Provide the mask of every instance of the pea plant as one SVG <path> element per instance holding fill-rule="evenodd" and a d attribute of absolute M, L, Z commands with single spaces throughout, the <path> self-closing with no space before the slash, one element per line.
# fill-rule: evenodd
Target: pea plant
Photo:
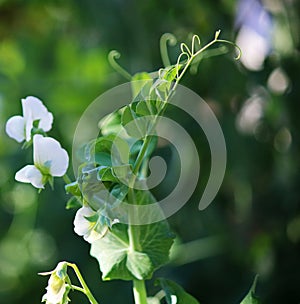
<path fill-rule="evenodd" d="M 66 184 L 65 189 L 72 196 L 67 203 L 67 209 L 77 208 L 74 223 L 74 231 L 91 245 L 90 255 L 97 259 L 103 281 L 119 279 L 133 282 L 133 295 L 135 304 L 195 304 L 199 302 L 176 283 L 165 278 L 158 278 L 155 283 L 161 291 L 151 296 L 147 294 L 145 282 L 153 276 L 154 271 L 168 262 L 170 250 L 174 240 L 174 236 L 160 206 L 146 184 L 151 156 L 156 147 L 158 139 L 156 128 L 181 80 L 190 67 L 195 69 L 208 48 L 217 44 L 236 46 L 232 42 L 218 38 L 221 31 L 217 31 L 213 40 L 204 46 L 201 45 L 199 36 L 193 35 L 190 46 L 184 43 L 180 43 L 180 53 L 175 64 L 171 64 L 167 54 L 167 44 L 174 42 L 174 37 L 169 34 L 163 36 L 161 42 L 161 50 L 164 67 L 155 73 L 141 73 L 131 76 L 115 61 L 119 54 L 114 51 L 110 53 L 109 59 L 113 67 L 130 80 L 132 91 L 132 99 L 127 101 L 127 105 L 114 111 L 102 119 L 99 124 L 100 128 L 97 138 L 85 143 L 81 153 L 81 162 L 75 175 L 77 179 L 72 182 L 66 173 L 69 166 L 69 155 L 57 140 L 48 136 L 46 132 L 50 131 L 53 123 L 53 116 L 38 98 L 30 96 L 22 100 L 23 116 L 13 116 L 7 121 L 6 130 L 8 136 L 23 144 L 23 148 L 33 148 L 33 164 L 26 165 L 16 173 L 15 178 L 18 182 L 30 183 L 41 192 L 47 183 L 53 188 L 53 177 L 63 177 Z M 70 302 L 70 294 L 74 291 L 83 293 L 91 304 L 103 303 L 95 298 L 86 283 L 76 264 L 61 260 L 53 270 L 39 274 L 50 276 L 42 301 L 48 304 L 65 304 Z M 242 303 L 257 303 L 253 295 L 255 283 Z M 68 271 L 74 271 L 80 284 L 71 282 Z M 214 48 L 210 51 L 224 53 L 222 49 Z"/>

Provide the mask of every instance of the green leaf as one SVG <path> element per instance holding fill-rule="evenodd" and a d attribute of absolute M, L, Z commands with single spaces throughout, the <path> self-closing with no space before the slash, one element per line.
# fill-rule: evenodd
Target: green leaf
<path fill-rule="evenodd" d="M 152 263 L 148 255 L 144 253 L 136 251 L 128 251 L 127 256 L 127 261 L 126 265 L 128 269 L 133 275 L 136 279 L 142 280 L 148 276 L 152 269 Z"/>
<path fill-rule="evenodd" d="M 92 141 L 86 146 L 85 151 L 85 159 L 90 163 L 95 165 L 108 166 L 112 167 L 113 163 L 121 164 L 128 163 L 129 155 L 129 144 L 125 140 L 115 134 L 111 134 L 106 136 L 102 136 Z"/>
<path fill-rule="evenodd" d="M 96 163 L 102 166 L 109 166 L 113 165 L 111 163 L 111 155 L 109 153 L 103 152 L 98 152 L 96 153 L 95 154 L 95 163 Z"/>
<path fill-rule="evenodd" d="M 258 275 L 256 275 L 254 279 L 253 283 L 248 293 L 245 298 L 244 298 L 240 304 L 259 304 L 260 302 L 255 296 L 255 291 L 257 283 L 258 277 Z"/>
<path fill-rule="evenodd" d="M 119 181 L 128 184 L 129 178 L 131 177 L 132 173 L 132 166 L 128 164 L 125 165 L 110 167 L 103 166 L 99 167 L 98 175 L 100 180 L 103 182 L 114 182 L 112 183 L 119 182 Z"/>
<path fill-rule="evenodd" d="M 132 110 L 131 110 L 130 106 L 126 106 L 122 114 L 121 121 L 121 122 L 123 126 L 123 127 L 127 124 L 134 120 L 136 117 L 136 116 Z"/>
<path fill-rule="evenodd" d="M 68 304 L 70 301 L 71 303 L 71 301 L 68 296 L 70 291 L 71 291 L 71 288 L 67 283 L 65 292 L 63 296 L 63 298 L 61 304 Z"/>
<path fill-rule="evenodd" d="M 125 164 L 127 165 L 117 166 L 112 167 L 113 172 L 115 177 L 119 179 L 118 180 L 122 182 L 127 182 L 124 184 L 128 184 L 129 180 L 132 175 L 132 166 L 129 164 Z"/>
<path fill-rule="evenodd" d="M 123 201 L 126 196 L 128 192 L 128 187 L 126 185 L 120 184 L 115 184 L 110 191 L 113 196 L 117 198 L 121 201 Z"/>
<path fill-rule="evenodd" d="M 149 74 L 145 72 L 141 72 L 143 73 L 138 73 L 133 76 L 132 79 L 131 83 L 133 98 L 134 99 L 138 97 L 140 97 L 143 99 L 149 95 L 149 91 L 153 81 L 150 75 L 151 74 Z"/>
<path fill-rule="evenodd" d="M 93 215 L 89 216 L 85 216 L 85 220 L 86 219 L 91 223 L 96 223 L 98 221 L 99 217 L 100 216 L 96 213 Z"/>
<path fill-rule="evenodd" d="M 74 197 L 74 196 L 70 198 L 66 204 L 66 209 L 73 209 L 77 208 L 76 209 L 81 207 L 82 205 L 82 204 L 79 199 L 78 197 Z"/>
<path fill-rule="evenodd" d="M 132 106 L 126 106 L 126 107 L 123 112 L 122 117 L 122 125 L 125 129 L 128 135 L 135 138 L 139 139 L 144 138 L 147 134 L 147 121 L 142 117 L 137 116 L 137 115 L 131 107 Z"/>
<path fill-rule="evenodd" d="M 106 186 L 105 182 L 99 181 L 99 167 L 96 167 L 92 164 L 82 164 L 79 168 L 79 172 L 78 181 L 85 200 L 87 200 L 91 207 L 96 210 L 105 206 L 107 199 L 106 197 L 108 192 Z M 102 201 L 99 200 L 99 196 L 103 197 Z"/>
<path fill-rule="evenodd" d="M 100 167 L 98 174 L 99 175 L 99 179 L 103 182 L 107 181 L 110 182 L 118 182 L 118 180 L 114 174 L 112 168 L 110 167 Z"/>
<path fill-rule="evenodd" d="M 160 278 L 156 280 L 156 285 L 160 285 L 163 290 L 165 293 L 165 297 L 167 304 L 175 304 L 173 303 L 180 304 L 199 304 L 199 303 L 194 297 L 189 294 L 180 286 L 176 283 L 170 280 Z M 173 301 L 176 299 L 176 302 Z"/>
<path fill-rule="evenodd" d="M 115 134 L 108 134 L 110 135 L 98 137 L 94 143 L 92 145 L 89 152 L 92 153 L 96 153 L 103 152 L 110 153 L 113 142 L 115 139 Z"/>
<path fill-rule="evenodd" d="M 118 134 L 121 129 L 121 115 L 122 109 L 119 109 L 113 112 L 114 113 L 109 114 L 102 119 L 100 121 L 98 124 L 102 134 L 106 136 L 112 134 Z"/>
<path fill-rule="evenodd" d="M 72 194 L 74 196 L 81 196 L 81 192 L 77 181 L 76 181 L 74 182 L 73 182 L 69 184 L 65 185 L 65 189 L 67 193 Z"/>
<path fill-rule="evenodd" d="M 136 113 L 142 116 L 152 115 L 153 116 L 157 115 L 161 109 L 163 104 L 163 101 L 159 100 L 149 100 L 145 101 L 140 101 L 136 106 Z"/>
<path fill-rule="evenodd" d="M 98 240 L 91 245 L 91 250 L 90 254 L 98 260 L 103 280 L 120 279 L 126 280 L 141 279 L 146 279 L 150 278 L 155 270 L 167 262 L 169 258 L 169 252 L 170 248 L 173 243 L 173 235 L 170 231 L 167 221 L 162 221 L 147 225 L 141 225 L 131 226 L 131 231 L 134 235 L 135 240 L 134 249 L 128 235 L 128 225 L 124 224 L 115 224 L 102 239 Z M 137 204 L 145 205 L 153 203 L 154 199 L 149 191 L 135 191 Z M 142 216 L 149 216 L 149 214 L 141 215 Z"/>
<path fill-rule="evenodd" d="M 169 82 L 175 81 L 176 80 L 178 71 L 181 69 L 182 65 L 178 64 L 180 65 L 175 64 L 177 65 L 170 66 L 163 69 L 161 73 L 161 77 L 160 78 L 168 81 Z"/>

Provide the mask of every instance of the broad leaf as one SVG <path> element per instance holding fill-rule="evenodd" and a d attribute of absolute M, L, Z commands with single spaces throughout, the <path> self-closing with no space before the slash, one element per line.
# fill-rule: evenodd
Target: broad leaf
<path fill-rule="evenodd" d="M 152 263 L 148 255 L 144 253 L 136 251 L 128 251 L 127 254 L 127 261 L 126 265 L 129 271 L 133 274 L 136 279 L 142 280 L 148 276 L 151 271 L 152 265 Z"/>
<path fill-rule="evenodd" d="M 160 285 L 163 290 L 165 293 L 165 297 L 167 304 L 199 304 L 199 303 L 194 297 L 189 294 L 180 286 L 176 283 L 170 280 L 169 280 L 161 278 L 156 280 L 156 285 Z"/>
<path fill-rule="evenodd" d="M 115 224 L 102 239 L 95 241 L 91 246 L 91 255 L 98 260 L 103 280 L 120 279 L 126 280 L 141 279 L 146 279 L 151 278 L 153 271 L 168 261 L 170 248 L 173 242 L 173 236 L 170 231 L 166 220 L 147 225 L 132 225 L 131 230 L 135 239 L 134 249 L 128 234 L 128 224 Z M 149 191 L 135 191 L 136 195 L 136 203 L 143 205 L 153 203 L 154 198 Z"/>

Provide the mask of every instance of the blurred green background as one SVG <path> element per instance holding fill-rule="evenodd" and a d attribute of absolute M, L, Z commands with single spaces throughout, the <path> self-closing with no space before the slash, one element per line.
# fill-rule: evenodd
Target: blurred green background
<path fill-rule="evenodd" d="M 154 71 L 162 66 L 159 51 L 159 39 L 164 32 L 172 32 L 180 41 L 188 41 L 190 32 L 199 34 L 203 41 L 209 41 L 218 29 L 222 29 L 221 38 L 235 40 L 248 17 L 258 21 L 248 23 L 248 29 L 252 27 L 271 48 L 263 53 L 263 45 L 244 36 L 238 41 L 255 50 L 248 59 L 263 55 L 262 62 L 258 68 L 246 62 L 235 62 L 232 54 L 206 59 L 200 63 L 198 74 L 187 74 L 182 83 L 203 97 L 213 109 L 222 127 L 227 144 L 228 162 L 224 182 L 214 202 L 201 213 L 197 207 L 210 167 L 210 153 L 204 135 L 190 127 L 189 131 L 198 142 L 202 173 L 198 189 L 188 204 L 170 219 L 171 226 L 178 238 L 171 262 L 157 273 L 179 283 L 203 304 L 224 303 L 239 303 L 249 288 L 256 273 L 260 275 L 257 292 L 263 303 L 300 303 L 299 279 L 300 273 L 300 156 L 299 13 L 299 1 L 275 0 L 264 1 L 257 14 L 254 8 L 247 11 L 255 17 L 240 16 L 243 22 L 238 22 L 238 1 L 230 0 L 171 0 L 158 1 L 92 0 L 41 1 L 33 0 L 0 0 L 0 262 L 0 303 L 40 303 L 48 278 L 37 276 L 38 272 L 52 270 L 60 260 L 76 262 L 94 293 L 101 303 L 133 303 L 130 283 L 119 281 L 101 283 L 97 262 L 88 255 L 89 245 L 73 232 L 74 211 L 65 210 L 66 196 L 62 181 L 56 180 L 54 193 L 48 188 L 40 194 L 29 185 L 15 183 L 13 174 L 31 160 L 31 155 L 5 134 L 5 122 L 10 116 L 22 113 L 20 99 L 32 94 L 42 99 L 55 118 L 53 129 L 50 134 L 61 141 L 66 149 L 71 153 L 72 138 L 77 122 L 85 108 L 102 92 L 126 81 L 107 64 L 107 53 L 115 48 L 123 54 L 119 61 L 132 74 L 142 71 Z M 258 19 L 266 13 L 272 26 L 267 23 L 265 32 Z M 75 293 L 70 295 L 75 303 L 88 303 L 82 296 Z M 169 52 L 174 60 L 179 53 L 176 47 Z M 149 293 L 155 293 L 155 289 L 149 284 Z"/>

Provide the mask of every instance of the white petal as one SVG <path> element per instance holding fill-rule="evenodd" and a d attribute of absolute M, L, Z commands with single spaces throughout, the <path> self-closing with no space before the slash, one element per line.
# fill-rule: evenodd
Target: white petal
<path fill-rule="evenodd" d="M 51 129 L 53 121 L 53 117 L 52 113 L 48 112 L 46 114 L 41 117 L 39 125 L 39 128 L 43 129 L 46 133 L 47 132 Z"/>
<path fill-rule="evenodd" d="M 62 300 L 65 292 L 66 290 L 66 285 L 64 281 L 65 280 L 59 280 L 57 276 L 51 275 L 50 279 L 48 281 L 48 286 L 46 287 L 47 291 L 45 298 L 47 299 L 47 303 L 61 303 Z"/>
<path fill-rule="evenodd" d="M 34 187 L 39 188 L 44 188 L 44 186 L 42 182 L 42 179 L 43 177 L 40 171 L 33 165 L 28 165 L 16 172 L 15 178 L 17 181 L 27 183 L 31 183 Z"/>
<path fill-rule="evenodd" d="M 69 161 L 68 153 L 67 153 L 65 149 L 61 148 L 58 151 L 57 149 L 55 157 L 52 162 L 51 165 L 50 170 L 50 174 L 53 176 L 63 176 L 66 172 L 68 167 Z"/>
<path fill-rule="evenodd" d="M 23 99 L 22 100 L 23 115 L 26 121 L 28 120 L 32 120 L 32 122 L 36 120 L 40 120 L 39 124 L 39 128 L 40 128 L 47 132 L 51 129 L 53 121 L 53 117 L 52 113 L 49 112 L 42 102 L 42 101 L 37 98 L 32 96 L 28 96 L 27 98 Z"/>
<path fill-rule="evenodd" d="M 38 134 L 33 137 L 34 159 L 34 163 L 39 167 L 48 167 L 49 173 L 53 176 L 62 176 L 65 174 L 68 167 L 69 159 L 67 152 L 61 146 L 59 142 L 52 138 L 48 137 L 44 137 Z"/>
<path fill-rule="evenodd" d="M 84 238 L 87 242 L 92 243 L 97 240 L 103 237 L 103 234 L 98 233 L 95 229 L 95 227 L 97 223 L 96 222 L 92 222 L 86 219 L 86 217 L 90 217 L 96 214 L 96 212 L 91 209 L 91 208 L 87 206 L 82 206 L 77 212 L 75 216 L 74 223 L 74 229 L 75 233 L 76 233 Z"/>
<path fill-rule="evenodd" d="M 47 108 L 46 108 L 42 102 L 42 101 L 37 98 L 32 96 L 29 96 L 24 99 L 21 100 L 22 103 L 23 115 L 25 119 L 29 116 L 27 115 L 31 115 L 34 120 L 40 119 L 43 116 L 48 112 Z"/>
<path fill-rule="evenodd" d="M 7 121 L 6 126 L 6 132 L 8 135 L 10 137 L 14 139 L 18 142 L 22 142 L 25 138 L 25 121 L 23 117 L 21 116 L 13 116 Z"/>
<path fill-rule="evenodd" d="M 24 117 L 25 121 L 25 126 L 26 140 L 27 142 L 30 141 L 31 137 L 31 131 L 33 127 L 33 121 L 31 113 L 29 113 L 26 118 L 26 120 Z"/>
<path fill-rule="evenodd" d="M 95 213 L 90 207 L 84 206 L 79 209 L 78 210 L 75 216 L 74 223 L 74 232 L 81 236 L 88 234 L 92 226 L 92 223 L 88 221 L 85 217 L 89 217 L 94 215 Z"/>

